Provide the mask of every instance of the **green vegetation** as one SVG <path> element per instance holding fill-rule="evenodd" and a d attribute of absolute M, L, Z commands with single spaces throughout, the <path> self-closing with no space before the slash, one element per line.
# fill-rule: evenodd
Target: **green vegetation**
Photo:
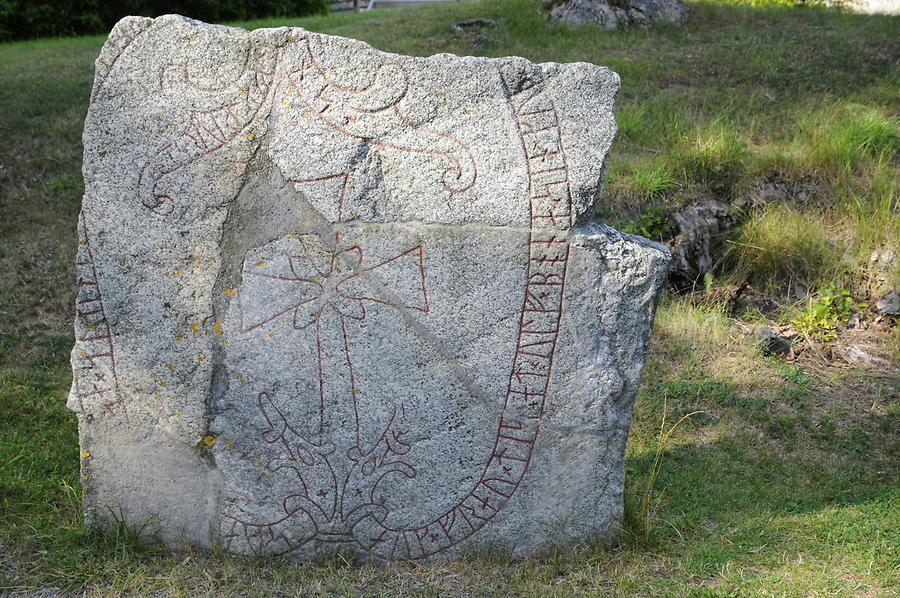
<path fill-rule="evenodd" d="M 255 0 L 248 2 L 241 0 L 1 0 L 0 5 L 0 41 L 65 35 L 94 34 L 108 31 L 120 18 L 129 15 L 156 16 L 168 14 L 188 14 L 195 18 L 212 22 L 230 19 L 242 19 L 277 16 L 298 16 L 327 11 L 326 0 Z"/>
<path fill-rule="evenodd" d="M 852 313 L 865 310 L 866 306 L 855 302 L 847 289 L 835 289 L 828 285 L 819 291 L 815 297 L 810 296 L 803 310 L 791 321 L 802 338 L 824 341 L 836 340 L 839 323 L 848 319 Z"/>
<path fill-rule="evenodd" d="M 836 276 L 840 267 L 840 250 L 831 243 L 830 238 L 833 234 L 828 228 L 828 223 L 820 221 L 811 226 L 810 218 L 820 215 L 792 206 L 776 205 L 753 214 L 744 225 L 737 239 L 733 241 L 732 252 L 736 260 L 733 272 L 738 276 L 764 287 L 772 287 L 782 283 L 803 285 L 808 288 L 817 281 L 830 279 Z"/>
<path fill-rule="evenodd" d="M 900 392 L 896 363 L 900 350 L 898 327 L 868 333 L 866 349 L 892 361 L 889 367 L 856 367 L 820 357 L 844 338 L 840 323 L 885 288 L 900 283 L 898 261 L 883 267 L 871 254 L 900 248 L 898 133 L 900 113 L 900 19 L 804 8 L 695 3 L 685 26 L 600 33 L 547 26 L 533 1 L 447 3 L 422 9 L 331 15 L 286 22 L 366 40 L 381 49 L 423 55 L 442 51 L 489 55 L 519 54 L 538 61 L 584 60 L 610 66 L 623 77 L 617 112 L 620 130 L 610 158 L 608 191 L 597 210 L 605 218 L 657 238 L 669 236 L 664 213 L 696 198 L 745 199 L 765 180 L 786 188 L 783 199 L 747 209 L 714 273 L 699 284 L 702 297 L 667 296 L 658 312 L 653 347 L 637 401 L 626 461 L 626 529 L 619 547 L 586 546 L 518 564 L 489 559 L 421 566 L 349 567 L 338 561 L 306 566 L 189 550 L 173 556 L 138 541 L 152 532 L 120 526 L 102 535 L 82 529 L 76 418 L 65 409 L 74 286 L 75 225 L 82 187 L 80 135 L 101 37 L 35 41 L 0 46 L 0 209 L 0 522 L 0 590 L 52 587 L 98 595 L 145 594 L 448 595 L 891 595 L 900 592 Z M 791 362 L 764 356 L 757 350 L 753 324 L 806 317 L 814 317 L 808 341 L 823 350 Z M 499 21 L 479 49 L 449 29 L 454 21 L 475 16 Z M 715 294 L 748 281 L 777 307 L 750 302 L 732 319 L 728 301 Z M 791 305 L 798 285 L 812 290 L 811 297 Z M 823 321 L 839 339 L 822 342 Z M 285 24 L 284 19 L 250 23 L 253 27 Z M 669 434 L 671 424 L 696 411 Z"/>
<path fill-rule="evenodd" d="M 637 234 L 658 241 L 662 241 L 670 237 L 673 233 L 673 227 L 664 213 L 663 207 L 658 204 L 650 206 L 640 213 L 636 221 L 625 222 L 619 227 L 621 231 L 632 234 Z"/>

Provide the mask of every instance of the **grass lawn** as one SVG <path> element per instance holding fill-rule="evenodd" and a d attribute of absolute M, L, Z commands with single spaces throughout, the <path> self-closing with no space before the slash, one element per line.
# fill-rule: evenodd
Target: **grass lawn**
<path fill-rule="evenodd" d="M 46 588 L 95 595 L 143 594 L 448 595 L 900 595 L 900 326 L 884 322 L 864 339 L 888 366 L 853 367 L 833 356 L 851 333 L 814 320 L 796 359 L 765 358 L 754 345 L 753 324 L 797 321 L 832 288 L 844 290 L 856 301 L 872 303 L 883 290 L 900 285 L 900 257 L 884 267 L 870 257 L 900 250 L 900 17 L 860 16 L 825 10 L 693 3 L 685 26 L 610 32 L 547 27 L 533 0 L 499 0 L 244 24 L 253 27 L 287 24 L 366 40 L 379 49 L 421 55 L 444 52 L 495 56 L 517 54 L 538 61 L 587 61 L 611 67 L 623 77 L 616 114 L 621 128 L 611 154 L 607 192 L 596 212 L 605 220 L 663 236 L 659 215 L 696 199 L 713 198 L 746 206 L 741 223 L 726 239 L 705 296 L 667 296 L 659 309 L 652 350 L 636 405 L 627 458 L 627 518 L 623 544 L 613 549 L 592 546 L 515 564 L 491 558 L 444 564 L 349 567 L 340 562 L 303 565 L 186 550 L 173 556 L 136 541 L 137 530 L 121 529 L 102 534 L 82 529 L 76 418 L 63 407 L 68 389 L 77 215 L 82 188 L 80 136 L 101 36 L 0 45 L 0 417 L 0 594 Z M 746 281 L 775 306 L 730 313 L 711 291 Z M 454 20 L 487 17 L 500 23 L 480 48 L 450 30 Z M 760 185 L 774 182 L 792 191 L 782 200 L 751 207 Z M 697 410 L 660 444 L 660 429 Z M 797 303 L 788 289 L 808 288 L 811 297 Z"/>

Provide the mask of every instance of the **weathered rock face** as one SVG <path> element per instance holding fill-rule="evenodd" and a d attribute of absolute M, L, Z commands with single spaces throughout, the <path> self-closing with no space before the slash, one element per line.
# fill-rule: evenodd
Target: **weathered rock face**
<path fill-rule="evenodd" d="M 342 551 L 366 558 L 427 558 L 486 548 L 521 557 L 549 546 L 615 535 L 622 511 L 624 444 L 657 296 L 669 258 L 664 248 L 589 221 L 615 128 L 611 109 L 619 78 L 609 70 L 586 64 L 532 64 L 522 59 L 412 58 L 381 53 L 360 42 L 285 28 L 249 32 L 169 17 L 120 21 L 101 53 L 84 135 L 86 192 L 80 222 L 79 287 L 70 407 L 79 414 L 87 518 L 98 525 L 114 513 L 135 524 L 150 520 L 167 542 L 218 543 L 233 551 L 310 558 Z"/>
<path fill-rule="evenodd" d="M 712 271 L 714 263 L 712 249 L 717 239 L 733 227 L 737 220 L 733 211 L 729 206 L 715 200 L 703 200 L 687 206 L 674 213 L 672 217 L 677 225 L 678 233 L 671 244 L 672 261 L 669 273 L 670 280 L 675 289 L 690 290 L 697 288 L 698 281 L 702 287 L 701 276 Z"/>
<path fill-rule="evenodd" d="M 608 30 L 624 27 L 634 24 L 646 27 L 656 23 L 681 23 L 687 14 L 687 10 L 680 0 L 542 0 L 542 4 L 549 15 L 551 21 L 574 25 L 589 23 L 601 29 Z"/>

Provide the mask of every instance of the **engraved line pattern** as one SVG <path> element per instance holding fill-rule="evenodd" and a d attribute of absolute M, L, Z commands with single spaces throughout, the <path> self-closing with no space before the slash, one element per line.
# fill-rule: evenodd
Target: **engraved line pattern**
<path fill-rule="evenodd" d="M 402 64 L 390 63 L 380 66 L 366 85 L 357 88 L 339 84 L 318 61 L 307 39 L 303 39 L 304 52 L 301 67 L 288 74 L 290 86 L 307 112 L 315 116 L 327 126 L 349 138 L 360 140 L 372 146 L 437 157 L 450 162 L 443 174 L 442 182 L 444 189 L 455 195 L 471 188 L 477 180 L 477 168 L 470 149 L 453 136 L 422 126 L 415 126 L 400 108 L 399 104 L 407 95 L 409 88 L 409 76 Z M 421 138 L 420 145 L 416 147 L 385 140 L 402 132 L 412 130 Z"/>
<path fill-rule="evenodd" d="M 115 36 L 111 34 L 107 40 L 96 61 L 95 72 L 95 84 L 92 91 L 91 100 L 93 101 L 102 88 L 116 63 L 126 50 L 150 25 L 152 21 L 148 19 L 139 19 L 135 18 L 113 32 Z"/>
<path fill-rule="evenodd" d="M 386 509 L 376 497 L 380 482 L 393 473 L 415 478 L 415 470 L 402 459 L 412 446 L 401 438 L 407 433 L 399 427 L 405 416 L 402 408 L 393 412 L 383 432 L 369 450 L 351 449 L 347 456 L 353 465 L 338 485 L 338 474 L 328 459 L 336 456 L 335 445 L 310 443 L 290 425 L 284 414 L 266 393 L 259 394 L 259 405 L 270 427 L 263 439 L 281 453 L 266 464 L 268 471 L 291 470 L 302 491 L 288 495 L 281 501 L 284 515 L 273 521 L 261 524 L 234 516 L 224 516 L 220 529 L 227 547 L 236 541 L 244 542 L 255 555 L 281 555 L 298 549 L 312 541 L 343 544 L 353 542 L 353 524 L 372 515 L 379 518 L 386 517 Z M 314 492 L 306 478 L 316 468 L 327 468 L 330 480 L 328 490 L 321 488 Z"/>
<path fill-rule="evenodd" d="M 544 411 L 562 311 L 562 301 L 569 254 L 567 230 L 571 222 L 571 193 L 557 110 L 549 99 L 540 95 L 540 88 L 533 86 L 508 99 L 514 114 L 519 135 L 527 160 L 528 191 L 531 210 L 531 230 L 529 236 L 529 262 L 516 351 L 494 446 L 481 477 L 470 492 L 451 509 L 420 528 L 390 529 L 378 523 L 381 530 L 368 549 L 383 558 L 423 559 L 450 548 L 477 532 L 503 508 L 519 486 L 529 465 Z M 527 92 L 524 98 L 517 96 Z"/>
<path fill-rule="evenodd" d="M 125 404 L 120 395 L 112 335 L 106 315 L 83 212 L 79 217 L 79 245 L 76 263 L 78 275 L 78 289 L 76 301 L 76 344 L 73 357 L 74 384 L 81 406 L 81 411 L 89 416 L 105 414 L 116 417 L 118 408 L 127 421 L 129 417 Z"/>
<path fill-rule="evenodd" d="M 176 64 L 166 65 L 159 74 L 160 96 L 166 96 L 168 86 L 178 86 L 190 89 L 198 102 L 213 103 L 213 108 L 192 110 L 182 134 L 173 141 L 164 145 L 140 170 L 138 180 L 139 193 L 144 206 L 160 216 L 166 216 L 174 210 L 175 202 L 172 196 L 158 188 L 163 178 L 222 148 L 241 137 L 244 132 L 252 139 L 251 127 L 262 116 L 274 93 L 275 74 L 281 55 L 281 48 L 263 45 L 251 48 L 250 65 L 236 83 L 221 90 L 208 89 L 200 86 L 191 79 L 187 66 Z"/>
<path fill-rule="evenodd" d="M 292 469 L 301 490 L 284 498 L 282 504 L 284 515 L 273 521 L 262 523 L 250 521 L 241 516 L 224 515 L 221 528 L 227 545 L 241 538 L 254 554 L 279 554 L 297 549 L 309 542 L 349 543 L 354 541 L 353 530 L 356 522 L 371 516 L 382 521 L 388 512 L 376 498 L 381 481 L 393 473 L 414 479 L 416 469 L 404 460 L 412 445 L 404 440 L 405 409 L 402 405 L 395 410 L 378 438 L 371 443 L 361 438 L 357 395 L 346 319 L 361 320 L 366 318 L 365 302 L 429 313 L 423 247 L 419 245 L 383 261 L 364 268 L 364 252 L 358 245 L 338 250 L 330 250 L 314 237 L 300 236 L 301 253 L 289 257 L 289 273 L 254 272 L 254 265 L 245 263 L 245 278 L 256 277 L 290 292 L 297 300 L 273 315 L 269 313 L 270 287 L 264 286 L 258 292 L 247 286 L 241 296 L 241 330 L 248 333 L 292 311 L 294 329 L 315 328 L 319 397 L 319 422 L 316 438 L 312 440 L 292 426 L 266 391 L 259 395 L 259 407 L 270 427 L 262 436 L 268 444 L 280 443 L 277 456 L 265 466 L 271 472 Z M 360 283 L 360 273 L 375 272 L 396 263 L 406 263 L 408 305 L 377 296 Z M 349 411 L 341 402 L 350 404 L 354 432 L 351 446 L 337 446 L 327 439 L 326 416 Z M 325 354 L 339 357 L 340 364 L 330 364 L 344 370 L 345 377 L 326 377 L 322 366 Z M 337 343 L 327 341 L 321 327 L 334 324 L 336 319 L 341 336 Z M 328 480 L 324 487 L 311 487 L 313 480 Z M 295 534 L 310 529 L 299 537 Z"/>
<path fill-rule="evenodd" d="M 280 554 L 296 550 L 311 542 L 351 543 L 379 558 L 423 559 L 463 542 L 490 521 L 507 503 L 518 488 L 529 465 L 544 411 L 562 313 L 562 301 L 569 254 L 568 229 L 572 221 L 569 181 L 557 110 L 535 84 L 508 98 L 526 160 L 531 223 L 528 240 L 529 253 L 516 348 L 494 442 L 479 480 L 458 503 L 423 526 L 391 528 L 385 524 L 388 511 L 376 498 L 379 483 L 393 472 L 414 479 L 417 470 L 405 460 L 411 446 L 403 440 L 405 431 L 394 423 L 405 419 L 402 405 L 399 419 L 396 410 L 375 444 L 364 453 L 359 437 L 359 413 L 355 413 L 356 443 L 346 454 L 352 464 L 338 484 L 340 453 L 325 437 L 322 423 L 325 417 L 322 342 L 319 330 L 324 292 L 320 277 L 328 278 L 334 271 L 337 254 L 352 265 L 342 271 L 328 296 L 341 324 L 342 346 L 330 351 L 331 356 L 343 354 L 353 396 L 353 373 L 345 320 L 365 318 L 363 301 L 380 302 L 376 296 L 349 291 L 347 286 L 362 263 L 362 250 L 358 245 L 331 255 L 331 267 L 315 267 L 315 278 L 308 264 L 323 260 L 302 241 L 306 256 L 291 256 L 290 274 L 258 274 L 278 284 L 295 284 L 292 304 L 274 314 L 256 313 L 249 318 L 242 305 L 249 295 L 242 293 L 241 329 L 248 332 L 292 311 L 295 329 L 315 325 L 319 365 L 320 421 L 318 438 L 311 441 L 294 429 L 266 392 L 259 394 L 259 404 L 270 427 L 263 435 L 268 444 L 280 443 L 279 455 L 266 466 L 271 472 L 289 468 L 296 474 L 300 491 L 283 498 L 283 517 L 261 524 L 225 514 L 221 528 L 228 544 L 238 539 L 255 554 Z M 429 311 L 422 248 L 417 246 L 384 263 L 417 254 L 421 280 L 422 304 L 401 306 L 386 301 L 386 305 Z M 324 182 L 344 176 L 337 212 L 342 215 L 346 177 L 342 174 L 294 183 Z M 307 480 L 328 479 L 332 480 L 328 488 L 312 488 Z M 320 475 L 310 475 L 316 467 Z"/>

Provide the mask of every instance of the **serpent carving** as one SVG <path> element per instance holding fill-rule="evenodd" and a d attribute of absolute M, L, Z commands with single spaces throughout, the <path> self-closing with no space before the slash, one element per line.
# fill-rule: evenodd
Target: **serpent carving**
<path fill-rule="evenodd" d="M 220 149 L 244 135 L 252 134 L 249 129 L 264 115 L 274 89 L 276 67 L 281 55 L 281 49 L 262 43 L 251 46 L 248 66 L 237 82 L 223 88 L 203 87 L 192 80 L 188 68 L 180 64 L 170 64 L 162 69 L 159 76 L 160 94 L 163 98 L 170 95 L 183 94 L 192 99 L 193 107 L 188 118 L 188 124 L 178 138 L 160 148 L 140 171 L 138 182 L 141 199 L 144 206 L 159 215 L 166 216 L 176 208 L 174 198 L 159 186 L 163 178 Z"/>

